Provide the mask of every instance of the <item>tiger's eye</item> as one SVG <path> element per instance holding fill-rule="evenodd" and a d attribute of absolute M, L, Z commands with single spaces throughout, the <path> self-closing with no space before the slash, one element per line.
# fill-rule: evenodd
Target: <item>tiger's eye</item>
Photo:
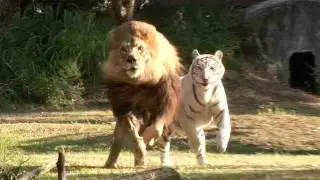
<path fill-rule="evenodd" d="M 143 53 L 143 49 L 144 50 L 142 46 L 140 46 L 142 45 L 138 46 L 138 51 L 141 53 Z"/>

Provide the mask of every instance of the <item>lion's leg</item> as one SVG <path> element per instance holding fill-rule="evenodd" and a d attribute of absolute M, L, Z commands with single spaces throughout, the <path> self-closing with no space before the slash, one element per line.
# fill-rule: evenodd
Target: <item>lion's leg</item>
<path fill-rule="evenodd" d="M 116 162 L 120 153 L 121 149 L 122 148 L 124 139 L 128 131 L 128 126 L 124 119 L 118 119 L 116 123 L 116 124 L 113 136 L 113 142 L 110 151 L 108 159 L 105 164 L 104 166 L 108 168 L 115 168 L 117 167 Z"/>
<path fill-rule="evenodd" d="M 216 121 L 218 128 L 219 132 L 218 132 L 216 137 L 217 147 L 217 151 L 221 153 L 226 151 L 230 137 L 231 131 L 231 125 L 229 113 L 228 108 L 226 108 L 220 116 L 221 117 L 217 117 L 215 121 Z"/>
<path fill-rule="evenodd" d="M 161 119 L 157 119 L 155 123 L 147 127 L 144 131 L 142 135 L 143 138 L 146 143 L 149 142 L 153 138 L 157 139 L 158 138 L 162 135 L 164 127 L 164 121 Z"/>
<path fill-rule="evenodd" d="M 133 140 L 133 149 L 135 166 L 138 167 L 143 167 L 145 164 L 146 149 L 146 145 L 143 139 L 144 138 L 139 135 L 140 124 L 137 119 L 134 115 L 130 115 L 128 119 L 129 124 L 130 134 L 132 136 Z"/>

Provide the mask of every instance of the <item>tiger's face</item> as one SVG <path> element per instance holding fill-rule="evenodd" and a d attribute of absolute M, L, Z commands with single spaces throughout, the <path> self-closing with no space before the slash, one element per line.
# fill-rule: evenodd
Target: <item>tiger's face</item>
<path fill-rule="evenodd" d="M 194 50 L 192 54 L 193 54 L 193 61 L 191 66 L 190 69 L 191 76 L 193 80 L 196 85 L 199 85 L 205 88 L 210 87 L 210 85 L 216 84 L 217 82 L 221 80 L 224 74 L 225 70 L 225 69 L 221 61 L 223 56 L 222 52 L 219 49 L 214 55 L 210 54 L 199 54 L 197 50 Z"/>

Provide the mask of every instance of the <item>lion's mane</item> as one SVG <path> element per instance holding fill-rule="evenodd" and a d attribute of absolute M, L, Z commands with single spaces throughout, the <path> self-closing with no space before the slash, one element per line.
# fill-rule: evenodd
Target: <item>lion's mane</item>
<path fill-rule="evenodd" d="M 164 35 L 157 31 L 154 26 L 145 22 L 137 21 L 128 21 L 113 30 L 110 34 L 110 49 L 107 61 L 104 66 L 104 74 L 106 75 L 107 93 L 108 98 L 111 105 L 114 116 L 119 117 L 132 112 L 137 117 L 143 119 L 143 127 L 146 127 L 152 124 L 159 119 L 163 121 L 166 127 L 170 126 L 175 117 L 179 107 L 179 103 L 181 83 L 179 76 L 182 75 L 183 67 L 180 61 L 176 48 L 166 39 Z M 125 73 L 121 72 L 118 67 L 121 67 L 119 51 L 122 42 L 132 38 L 137 38 L 141 39 L 146 43 L 150 50 L 150 60 L 147 64 L 142 74 L 138 78 L 132 79 L 128 78 Z"/>

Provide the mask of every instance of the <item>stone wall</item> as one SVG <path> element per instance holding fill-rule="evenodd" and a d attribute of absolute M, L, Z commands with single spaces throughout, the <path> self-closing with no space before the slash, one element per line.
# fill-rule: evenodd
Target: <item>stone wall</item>
<path fill-rule="evenodd" d="M 299 52 L 312 51 L 315 57 L 316 69 L 316 74 L 318 74 L 318 82 L 320 82 L 320 18 L 320 2 L 312 0 L 298 1 L 291 0 L 291 1 L 280 0 L 276 1 L 272 1 L 269 5 L 268 1 L 252 6 L 247 9 L 246 19 L 250 21 L 253 24 L 257 24 L 257 28 L 255 33 L 258 46 L 263 57 L 265 57 L 267 64 L 271 65 L 278 64 L 278 66 L 272 66 L 278 68 L 278 70 L 273 72 L 279 73 L 273 75 L 279 77 L 279 80 L 285 83 L 288 83 L 289 75 L 289 62 L 290 58 L 294 52 Z"/>

